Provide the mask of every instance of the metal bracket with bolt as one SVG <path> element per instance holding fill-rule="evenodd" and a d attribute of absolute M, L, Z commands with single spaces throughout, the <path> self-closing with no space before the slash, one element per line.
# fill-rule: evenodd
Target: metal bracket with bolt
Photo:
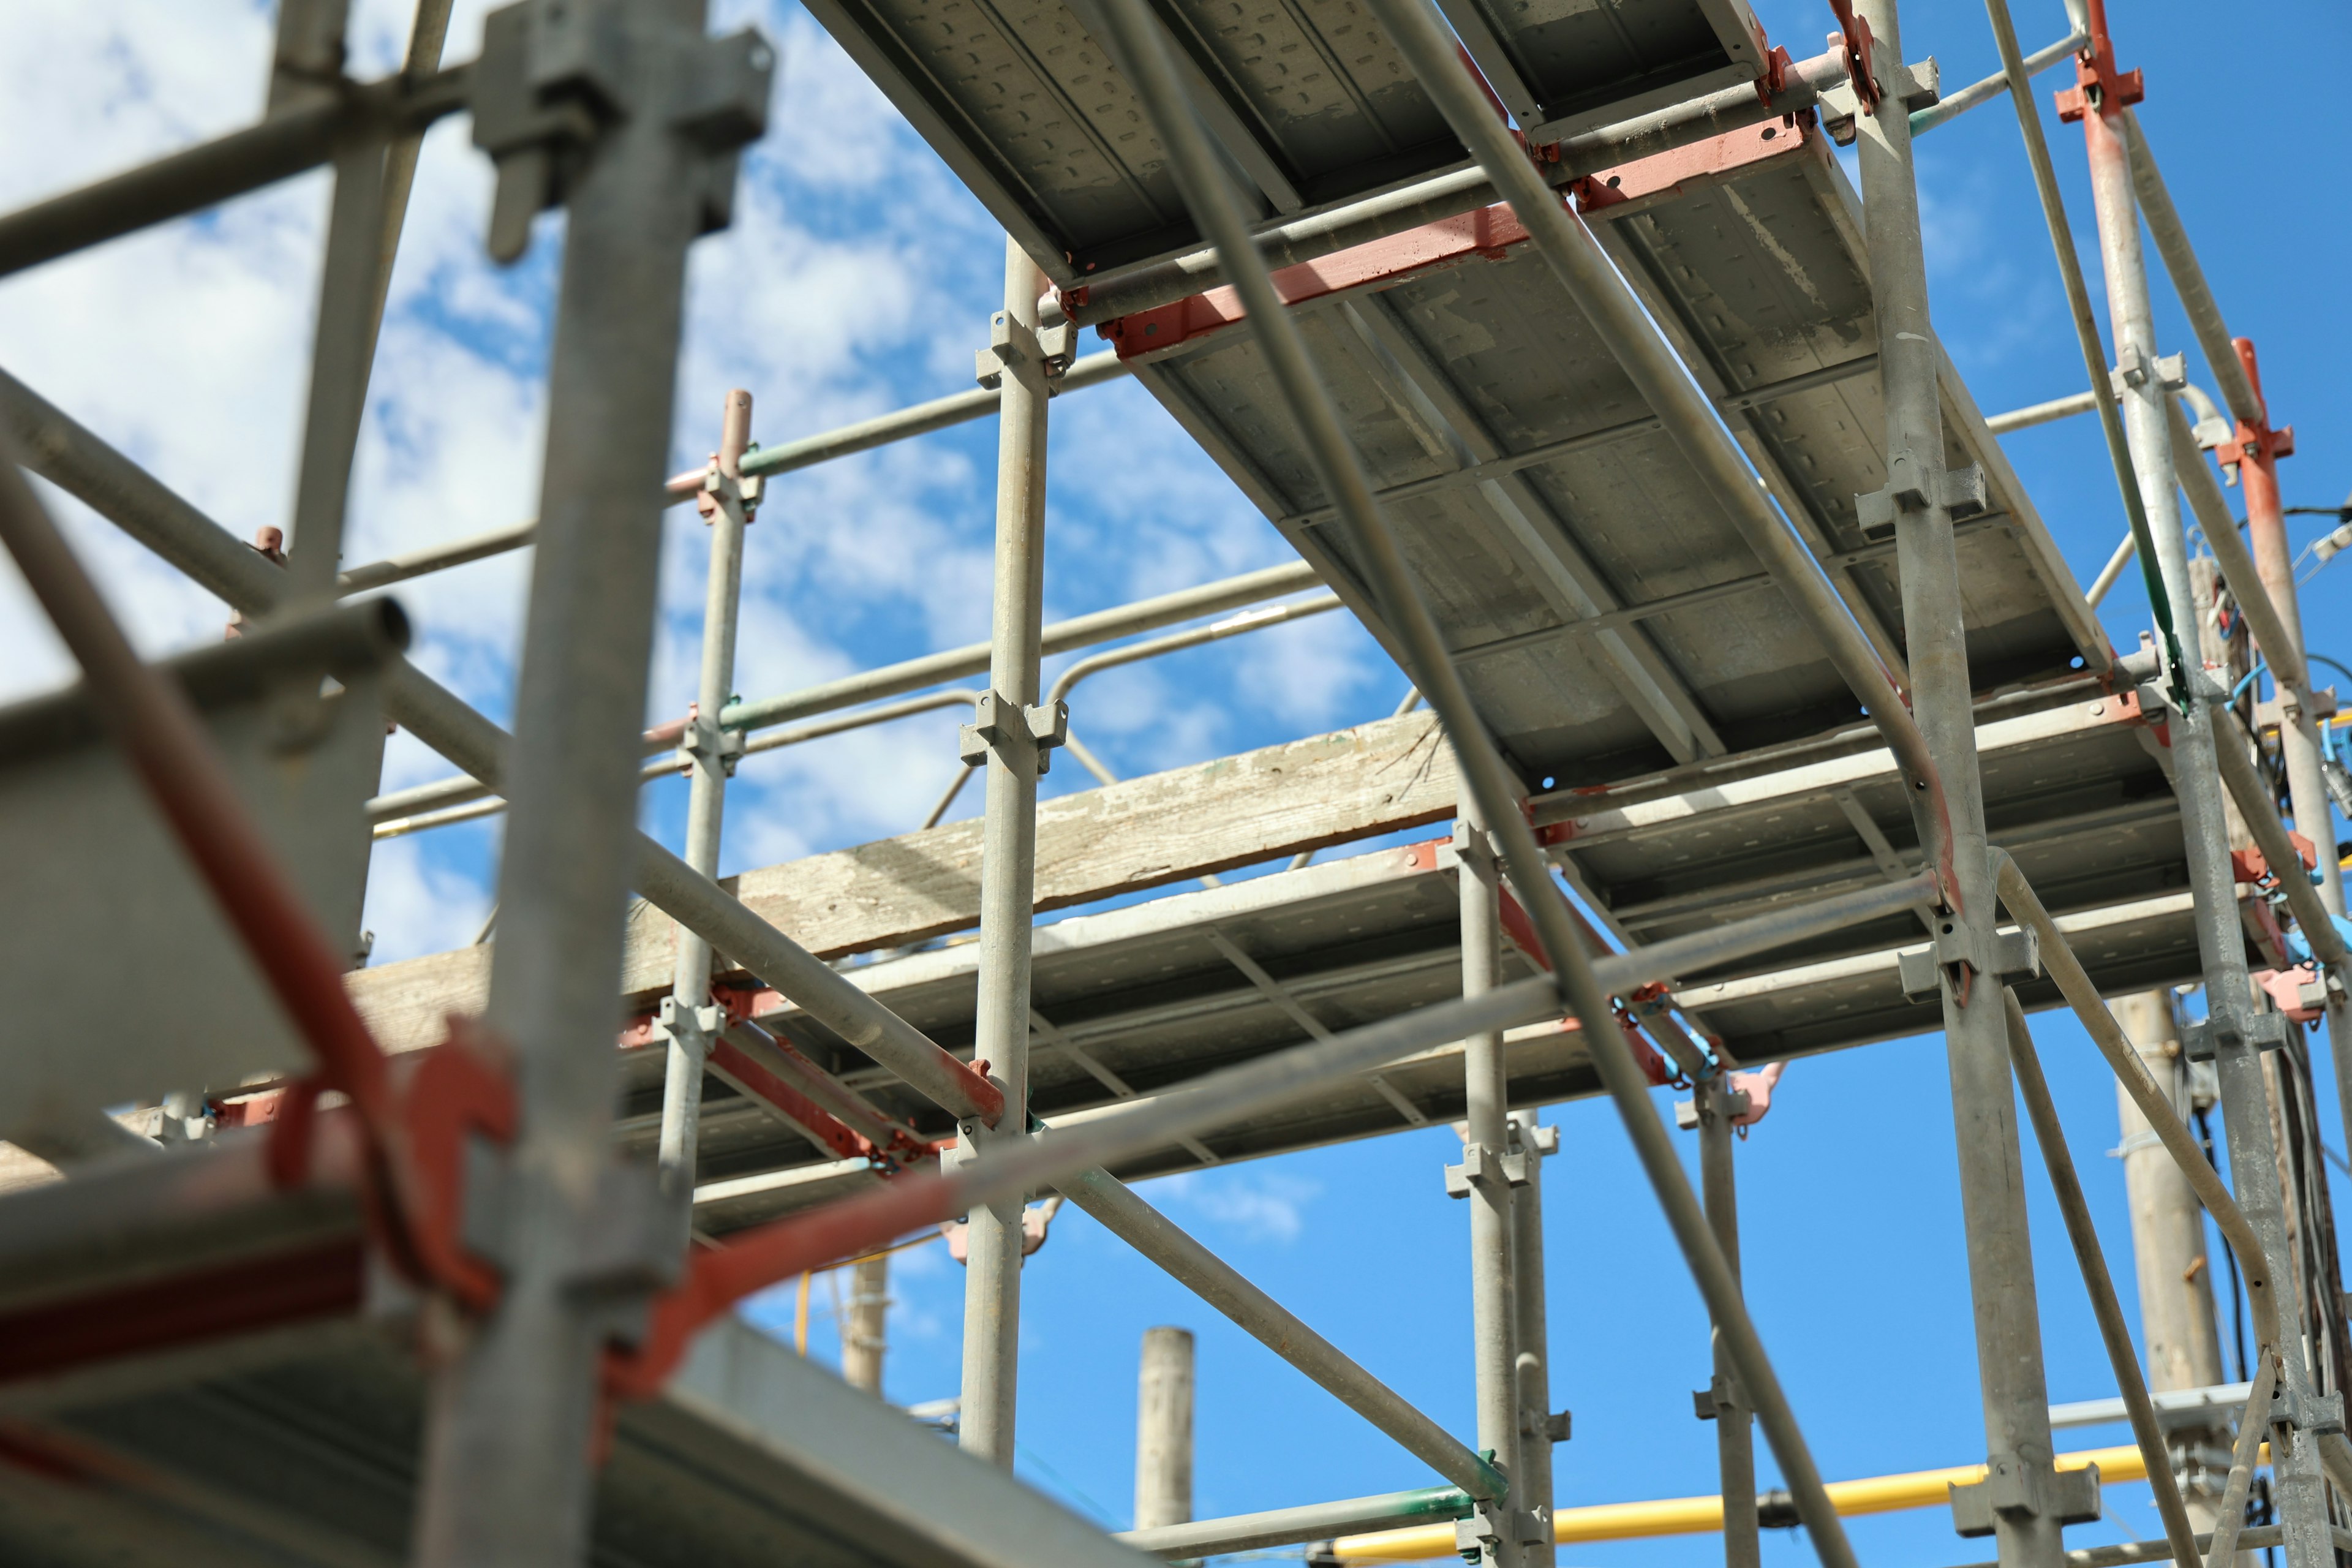
<path fill-rule="evenodd" d="M 959 757 L 968 768 L 983 766 L 992 752 L 1002 754 L 1001 748 L 1025 742 L 1034 749 L 1036 773 L 1042 776 L 1049 772 L 1051 751 L 1068 742 L 1068 710 L 1066 702 L 1058 700 L 1047 705 L 1022 706 L 1004 701 L 992 691 L 982 694 L 975 704 L 973 723 L 959 727 Z M 1017 765 L 1008 754 L 1008 765 Z"/>
<path fill-rule="evenodd" d="M 1743 1398 L 1735 1379 L 1726 1374 L 1718 1373 L 1712 1379 L 1709 1387 L 1693 1392 L 1695 1417 L 1701 1421 L 1743 1418 L 1751 1413 L 1751 1408 Z"/>
<path fill-rule="evenodd" d="M 1991 1455 L 1986 1479 L 1978 1482 L 1950 1484 L 1949 1494 L 1956 1531 L 1963 1537 L 1981 1537 L 1995 1534 L 1997 1516 L 2053 1518 L 2061 1525 L 2092 1522 L 2103 1517 L 2098 1467 L 2057 1471 L 2047 1459 L 2035 1464 L 2016 1454 Z"/>
<path fill-rule="evenodd" d="M 991 317 L 991 340 L 988 346 L 975 352 L 975 379 L 982 388 L 1000 391 L 1004 372 L 1010 370 L 1017 374 L 1024 367 L 1035 367 L 1041 378 L 1048 382 L 1061 375 L 1076 359 L 1077 327 L 1066 320 L 1034 330 L 1001 310 Z"/>

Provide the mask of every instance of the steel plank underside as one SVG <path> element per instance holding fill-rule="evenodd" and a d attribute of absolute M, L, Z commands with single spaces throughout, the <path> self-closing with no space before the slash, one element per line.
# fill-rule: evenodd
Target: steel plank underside
<path fill-rule="evenodd" d="M 1088 29 L 1091 0 L 813 0 L 809 8 L 934 150 L 1060 286 L 1198 247 L 1200 240 L 1133 92 Z M 1262 0 L 1247 6 L 1163 0 L 1155 7 L 1215 113 L 1212 128 L 1234 151 L 1236 166 L 1262 172 L 1261 212 L 1312 213 L 1465 163 L 1465 152 L 1400 55 L 1363 9 L 1347 0 Z M 1545 3 L 1498 7 L 1484 21 L 1508 61 L 1481 45 L 1482 63 L 1530 107 L 1549 137 L 1608 122 L 1758 76 L 1759 34 L 1743 0 L 1622 0 L 1604 8 Z"/>
<path fill-rule="evenodd" d="M 1786 480 L 1780 498 L 1825 556 L 1871 550 L 1853 500 L 1885 484 L 1883 407 L 1858 211 L 1823 138 L 1801 127 L 1724 177 L 1689 182 L 1594 225 L 1712 395 L 1721 399 L 1855 363 L 1861 370 L 1728 416 L 1744 446 Z M 1377 487 L 1435 480 L 1465 466 L 1456 426 L 1435 416 L 1382 337 L 1401 327 L 1414 352 L 1437 366 L 1507 457 L 1636 424 L 1650 413 L 1529 245 L 1343 289 L 1295 308 L 1318 364 Z M 1591 563 L 1621 605 L 1710 597 L 1643 616 L 1637 627 L 1732 752 L 1769 745 L 1854 718 L 1860 710 L 1813 637 L 1769 584 L 1726 590 L 1761 573 L 1760 564 L 1664 433 L 1654 428 L 1592 444 L 1519 470 L 1550 516 L 1535 521 Z M 1490 487 L 1459 483 L 1384 507 L 1430 608 L 1456 652 L 1514 644 L 1463 661 L 1474 699 L 1530 786 L 1602 784 L 1676 762 L 1617 686 L 1595 635 L 1580 632 L 1502 521 Z M 1333 521 L 1251 335 L 1237 322 L 1136 359 L 1145 382 L 1395 654 L 1397 641 L 1363 588 L 1355 547 Z M 2106 666 L 2110 657 L 2046 532 L 1953 376 L 1948 389 L 1948 461 L 1985 466 L 1993 525 L 1967 529 L 1958 538 L 1962 609 L 1978 689 Z M 1901 637 L 1902 606 L 1892 558 L 1883 555 L 1851 569 L 1857 608 Z"/>

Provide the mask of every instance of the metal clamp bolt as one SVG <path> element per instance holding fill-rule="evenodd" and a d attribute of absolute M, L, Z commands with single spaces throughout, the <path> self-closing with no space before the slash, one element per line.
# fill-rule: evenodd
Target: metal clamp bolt
<path fill-rule="evenodd" d="M 2272 1424 L 2320 1436 L 2345 1432 L 2344 1397 L 2341 1392 L 2319 1394 L 2303 1388 L 2283 1387 L 2277 1392 L 2271 1414 Z"/>
<path fill-rule="evenodd" d="M 1024 741 L 1034 747 L 1037 774 L 1049 773 L 1052 750 L 1066 744 L 1068 737 L 1068 710 L 1066 702 L 1058 700 L 1049 705 L 1019 706 L 1004 701 L 992 691 L 982 694 L 975 704 L 974 722 L 959 728 L 959 757 L 969 768 L 984 765 L 992 752 L 1003 753 L 1000 749 Z M 1008 765 L 1017 765 L 1010 755 L 1005 756 Z"/>
<path fill-rule="evenodd" d="M 677 997 L 662 997 L 650 1032 L 685 1049 L 698 1060 L 706 1059 L 716 1039 L 726 1029 L 727 1009 L 715 1005 L 684 1007 Z"/>

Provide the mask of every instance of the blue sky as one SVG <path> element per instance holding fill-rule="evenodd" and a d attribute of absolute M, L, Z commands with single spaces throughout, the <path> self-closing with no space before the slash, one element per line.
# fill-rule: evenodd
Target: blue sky
<path fill-rule="evenodd" d="M 675 447 L 680 466 L 701 459 L 728 386 L 753 390 L 756 432 L 777 440 L 962 387 L 1000 282 L 999 237 L 981 210 L 795 5 L 720 6 L 726 25 L 751 16 L 785 47 L 773 131 L 746 162 L 735 227 L 696 249 Z M 1800 1064 L 1740 1157 L 1750 1300 L 1825 1471 L 1835 1478 L 1981 1458 L 1951 1127 L 1940 1042 L 1922 1038 Z M 0 285 L 0 361 L 242 532 L 288 513 L 325 187 L 314 177 Z M 2272 6 L 2228 73 L 2211 11 L 2175 0 L 2115 5 L 2120 62 L 2147 74 L 2142 118 L 2234 330 L 2257 340 L 2274 417 L 2296 426 L 2300 452 L 2282 470 L 2288 504 L 2336 505 L 2352 487 L 2352 396 L 2343 374 L 2347 151 L 2323 74 L 2352 47 L 2352 14 L 2322 0 Z M 1199 1511 L 1213 1514 L 1424 1484 L 1424 1469 L 1071 1210 L 1026 1274 L 1022 1472 L 1086 1511 L 1124 1525 L 1130 1497 L 1136 1344 L 1148 1325 L 1179 1322 L 1201 1335 Z M 557 218 L 521 267 L 501 273 L 479 257 L 489 184 L 458 122 L 429 140 L 361 449 L 353 558 L 516 522 L 531 514 Z M 1156 1184 L 1150 1194 L 1291 1307 L 1458 1432 L 1471 1429 L 1466 1220 L 1439 1180 L 1458 1144 L 1441 1128 Z M 740 690 L 759 697 L 983 634 L 994 430 L 983 423 L 781 480 L 749 544 Z M 1576 1439 L 1558 1452 L 1560 1505 L 1713 1490 L 1713 1436 L 1685 1398 L 1708 1375 L 1705 1320 L 1611 1110 L 1586 1103 L 1554 1110 L 1564 1149 L 1546 1179 L 1555 1402 L 1576 1411 Z M 46 1 L 0 12 L 0 205 L 10 207 L 242 122 L 259 107 L 268 18 L 248 5 Z M 1048 614 L 1071 614 L 1285 560 L 1282 542 L 1137 386 L 1122 382 L 1057 402 L 1050 469 Z M 2083 377 L 2012 114 L 1998 100 L 1924 140 L 1919 159 L 1937 328 L 1989 412 L 2070 394 Z M 1404 682 L 1345 616 L 1328 616 L 1102 677 L 1085 689 L 1075 721 L 1115 768 L 1140 773 L 1381 716 Z M 725 870 L 906 830 L 953 769 L 952 718 L 938 713 L 748 763 L 731 801 Z M 469 941 L 487 905 L 496 825 L 397 841 L 380 849 L 368 916 L 386 959 Z M 428 665 L 491 713 L 505 710 L 524 576 L 513 558 L 403 588 Z M 2091 578 L 2125 527 L 2095 426 L 2082 419 L 2008 437 L 2004 445 L 2080 578 Z M 2039 1026 L 2054 1091 L 2116 1267 L 2129 1258 L 2112 1085 L 2077 1028 L 2053 1016 Z M 900 1257 L 887 1392 L 903 1402 L 954 1392 L 962 1276 L 936 1246 Z M 58 508 L 143 645 L 159 651 L 216 637 L 222 607 L 70 504 Z M 2063 1237 L 2027 1150 L 2052 1396 L 2113 1392 Z M 674 717 L 691 693 L 703 531 L 681 513 L 670 524 L 651 717 Z M 1920 0 L 1906 11 L 1907 50 L 1968 82 L 1996 65 L 1982 10 L 1970 0 Z M 1930 1511 L 1853 1521 L 1864 1559 L 1936 1564 L 1984 1555 Z M 0 576 L 10 692 L 54 684 L 66 665 L 12 577 Z M 2305 591 L 2310 646 L 2351 661 L 2346 567 Z M 2047 110 L 2039 94 L 2081 247 L 2095 258 L 2079 133 Z M 2075 1545 L 2157 1531 L 2145 1487 L 2119 1487 Z M 1758 8 L 1774 40 L 1808 54 L 1831 24 L 1825 6 L 1769 0 Z M 1643 1565 L 1714 1551 L 1711 1540 L 1571 1550 L 1569 1563 Z M 361 54 L 373 70 L 397 56 L 402 7 L 359 5 Z M 2112 637 L 2129 647 L 2147 615 L 2136 574 L 2103 606 Z M 393 784 L 439 777 L 446 768 L 403 737 L 387 764 Z M 2065 29 L 2057 0 L 2018 0 L 2028 49 Z M 2212 385 L 2160 281 L 2159 336 Z M 818 1282 L 812 1352 L 835 1356 L 829 1287 Z M 675 834 L 683 792 L 654 791 L 649 825 Z M 451 56 L 472 51 L 480 9 L 461 5 Z M 1801 1537 L 1772 1535 L 1771 1562 L 1809 1556 Z M 2294 519 L 2298 548 L 2325 523 Z"/>

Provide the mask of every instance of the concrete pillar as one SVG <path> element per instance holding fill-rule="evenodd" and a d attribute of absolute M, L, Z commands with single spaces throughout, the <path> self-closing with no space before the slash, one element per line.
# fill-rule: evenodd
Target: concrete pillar
<path fill-rule="evenodd" d="M 1192 1521 L 1193 1425 L 1195 1378 L 1195 1342 L 1192 1331 L 1163 1325 L 1147 1330 L 1142 1339 L 1139 1376 L 1134 1529 L 1146 1530 Z"/>
<path fill-rule="evenodd" d="M 888 1254 L 878 1254 L 858 1260 L 854 1266 L 847 1319 L 842 1334 L 842 1369 L 845 1382 L 877 1397 L 882 1397 L 887 1337 L 889 1268 Z"/>

